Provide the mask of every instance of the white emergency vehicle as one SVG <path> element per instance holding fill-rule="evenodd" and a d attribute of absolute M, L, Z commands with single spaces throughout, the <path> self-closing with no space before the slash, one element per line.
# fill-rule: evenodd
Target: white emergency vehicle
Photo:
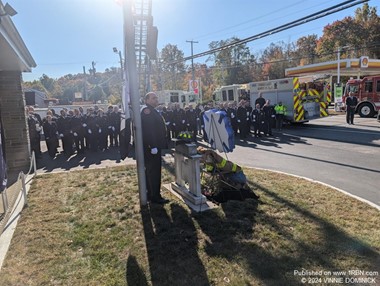
<path fill-rule="evenodd" d="M 266 81 L 254 82 L 249 83 L 250 97 L 250 102 L 252 107 L 255 107 L 255 102 L 261 92 L 264 99 L 270 100 L 272 105 L 276 105 L 280 102 L 287 107 L 287 111 L 285 118 L 286 120 L 293 123 L 297 123 L 306 122 L 312 119 L 328 116 L 327 106 L 331 99 L 331 84 L 323 79 L 319 80 L 309 77 L 301 78 L 296 77 L 292 78 L 286 78 Z"/>
<path fill-rule="evenodd" d="M 159 103 L 160 104 L 162 104 L 166 106 L 170 103 L 179 103 L 181 107 L 184 107 L 190 105 L 188 104 L 193 104 L 194 108 L 197 103 L 199 103 L 199 96 L 191 92 L 180 90 L 164 90 L 162 91 L 157 91 L 156 93 L 158 97 Z"/>
<path fill-rule="evenodd" d="M 213 94 L 213 101 L 218 102 L 231 102 L 235 101 L 237 102 L 244 98 L 244 99 L 248 99 L 249 95 L 247 91 L 247 84 L 232 84 L 234 85 L 225 86 L 221 86 L 221 87 L 216 89 Z"/>

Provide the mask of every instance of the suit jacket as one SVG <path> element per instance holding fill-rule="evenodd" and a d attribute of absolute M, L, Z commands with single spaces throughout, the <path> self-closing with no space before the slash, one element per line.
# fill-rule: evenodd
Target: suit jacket
<path fill-rule="evenodd" d="M 144 150 L 147 151 L 153 148 L 163 149 L 167 147 L 166 132 L 166 128 L 165 123 L 163 118 L 156 109 L 149 105 L 147 105 L 142 108 L 141 113 L 143 139 Z"/>
<path fill-rule="evenodd" d="M 347 97 L 346 99 L 346 103 L 347 107 L 352 107 L 352 108 L 356 107 L 356 106 L 358 103 L 358 101 L 356 97 L 354 95 L 351 99 L 351 97 Z"/>

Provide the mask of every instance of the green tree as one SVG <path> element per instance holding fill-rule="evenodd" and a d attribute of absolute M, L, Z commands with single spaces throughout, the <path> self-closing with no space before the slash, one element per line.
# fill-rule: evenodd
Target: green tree
<path fill-rule="evenodd" d="M 166 89 L 174 90 L 177 89 L 182 88 L 185 72 L 185 64 L 183 60 L 184 56 L 183 51 L 179 50 L 177 46 L 175 45 L 168 44 L 161 50 L 159 59 L 154 67 L 155 77 L 155 84 L 158 88 L 163 90 Z"/>
<path fill-rule="evenodd" d="M 49 77 L 45 74 L 43 74 L 40 78 L 39 80 L 41 83 L 49 93 L 53 92 L 54 90 L 55 85 L 55 81 L 54 79 Z"/>
<path fill-rule="evenodd" d="M 262 64 L 262 79 L 276 79 L 285 77 L 285 69 L 291 66 L 289 62 L 290 57 L 293 53 L 293 50 L 290 45 L 288 45 L 283 42 L 276 43 L 278 44 L 271 43 L 269 47 L 265 49 L 261 56 L 260 61 Z"/>
<path fill-rule="evenodd" d="M 232 47 L 223 49 L 210 56 L 207 60 L 213 62 L 214 68 L 214 81 L 220 85 L 228 85 L 240 83 L 247 83 L 250 79 L 250 64 L 252 59 L 249 48 L 244 44 L 240 44 Z M 241 39 L 234 37 L 226 40 L 214 41 L 209 44 L 209 48 L 212 49 L 224 47 L 232 44 L 239 41 Z"/>
<path fill-rule="evenodd" d="M 370 7 L 366 2 L 362 8 L 358 8 L 355 12 L 355 22 L 363 28 L 362 32 L 358 35 L 362 40 L 362 44 L 359 50 L 358 56 L 363 55 L 367 55 L 372 58 L 376 59 L 380 57 L 380 18 L 377 14 L 377 10 L 376 7 Z"/>
<path fill-rule="evenodd" d="M 45 94 L 49 94 L 48 93 L 46 89 L 39 80 L 33 80 L 35 81 L 27 82 L 23 82 L 23 89 L 32 89 L 42 92 L 44 92 Z"/>
<path fill-rule="evenodd" d="M 303 65 L 312 64 L 315 62 L 317 54 L 317 46 L 318 36 L 315 34 L 311 34 L 313 35 L 303 36 L 296 41 L 296 49 L 294 52 L 293 56 L 295 65 Z"/>
<path fill-rule="evenodd" d="M 336 58 L 336 52 L 339 47 L 347 46 L 347 48 L 341 52 L 341 57 L 344 58 L 348 56 L 353 57 L 358 57 L 362 55 L 367 55 L 376 58 L 380 55 L 380 49 L 379 45 L 380 37 L 379 33 L 380 27 L 380 19 L 377 14 L 376 8 L 370 8 L 366 2 L 362 8 L 358 8 L 355 13 L 355 17 L 346 17 L 342 20 L 336 21 L 324 27 L 323 33 L 322 37 L 318 40 L 317 50 L 323 60 L 332 60 Z"/>
<path fill-rule="evenodd" d="M 89 99 L 90 99 L 95 103 L 99 101 L 103 102 L 106 98 L 106 95 L 103 89 L 100 85 L 96 85 L 89 93 Z"/>
<path fill-rule="evenodd" d="M 336 59 L 336 53 L 339 47 L 349 46 L 352 48 L 345 51 L 342 51 L 341 56 L 342 58 L 347 57 L 347 51 L 349 51 L 354 47 L 356 48 L 361 46 L 363 42 L 362 41 L 360 35 L 362 29 L 361 25 L 356 22 L 354 18 L 350 17 L 346 17 L 342 20 L 336 21 L 324 27 L 322 37 L 318 40 L 317 50 L 320 55 L 322 60 L 332 60 Z"/>

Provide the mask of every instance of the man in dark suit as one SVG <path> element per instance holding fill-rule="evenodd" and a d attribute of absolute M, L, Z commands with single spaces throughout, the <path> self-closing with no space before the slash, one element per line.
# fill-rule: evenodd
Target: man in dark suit
<path fill-rule="evenodd" d="M 168 202 L 168 200 L 162 198 L 160 193 L 161 183 L 161 150 L 167 147 L 166 129 L 164 119 L 155 108 L 158 106 L 158 96 L 153 92 L 148 92 L 145 97 L 145 101 L 146 105 L 142 108 L 141 113 L 143 140 L 146 182 L 147 189 L 148 201 L 155 203 L 164 204 Z"/>
<path fill-rule="evenodd" d="M 346 120 L 347 124 L 354 124 L 354 116 L 356 107 L 358 103 L 358 101 L 356 97 L 355 96 L 354 97 L 352 92 L 349 92 L 349 96 L 346 99 Z"/>
<path fill-rule="evenodd" d="M 263 131 L 267 136 L 272 135 L 272 128 L 275 124 L 275 114 L 276 114 L 273 104 L 272 106 L 270 100 L 267 100 L 265 104 L 262 109 L 264 113 L 264 124 Z"/>
<path fill-rule="evenodd" d="M 261 137 L 261 132 L 263 131 L 265 116 L 264 112 L 260 109 L 260 104 L 258 103 L 257 102 L 256 107 L 253 111 L 252 110 L 251 117 L 252 124 L 254 128 L 254 133 L 255 137 Z"/>
<path fill-rule="evenodd" d="M 266 101 L 263 97 L 262 93 L 260 92 L 259 91 L 258 97 L 255 101 L 255 107 L 258 103 L 260 105 L 260 109 L 262 109 L 266 102 Z"/>
<path fill-rule="evenodd" d="M 250 113 L 248 109 L 246 107 L 246 102 L 245 100 L 241 100 L 237 109 L 237 117 L 238 127 L 240 135 L 240 139 L 246 139 L 250 132 Z"/>

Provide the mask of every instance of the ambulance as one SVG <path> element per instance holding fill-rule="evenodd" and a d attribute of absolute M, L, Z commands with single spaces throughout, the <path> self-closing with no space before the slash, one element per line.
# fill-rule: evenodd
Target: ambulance
<path fill-rule="evenodd" d="M 250 102 L 252 107 L 254 108 L 256 99 L 262 94 L 263 98 L 267 100 L 269 99 L 274 106 L 280 102 L 287 107 L 287 112 L 285 116 L 285 120 L 291 123 L 302 123 L 314 119 L 328 116 L 327 106 L 331 101 L 331 84 L 326 78 L 308 77 L 295 77 L 291 78 L 287 78 L 249 83 Z"/>
<path fill-rule="evenodd" d="M 215 90 L 213 94 L 213 101 L 217 103 L 224 102 L 237 102 L 241 100 L 242 99 L 248 99 L 249 95 L 247 91 L 247 84 L 232 84 L 234 85 L 222 86 L 220 87 Z"/>
<path fill-rule="evenodd" d="M 194 108 L 199 102 L 199 97 L 198 95 L 191 92 L 180 90 L 164 90 L 160 91 L 157 91 L 156 93 L 158 97 L 159 103 L 160 104 L 167 106 L 171 103 L 179 103 L 182 108 L 191 104 L 192 104 Z"/>

